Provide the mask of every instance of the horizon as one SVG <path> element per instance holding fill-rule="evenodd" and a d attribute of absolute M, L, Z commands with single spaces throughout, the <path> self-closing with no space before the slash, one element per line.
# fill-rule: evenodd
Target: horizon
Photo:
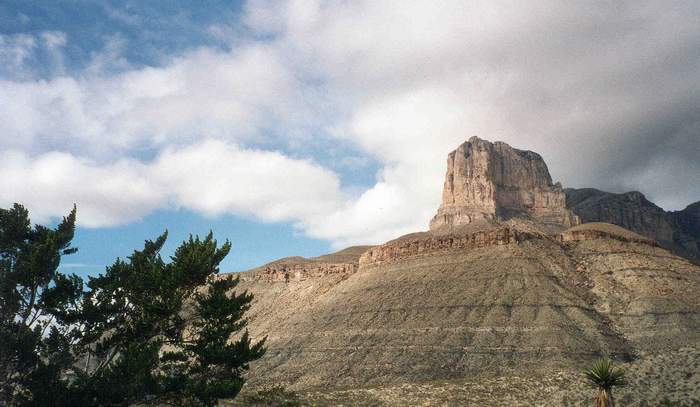
<path fill-rule="evenodd" d="M 192 3 L 184 1 L 156 7 L 135 2 L 84 1 L 43 4 L 9 0 L 0 6 L 0 177 L 2 208 L 17 202 L 28 207 L 33 223 L 54 224 L 77 204 L 78 227 L 74 241 L 80 252 L 66 258 L 61 268 L 84 276 L 100 273 L 118 257 L 122 258 L 168 229 L 166 256 L 191 233 L 203 235 L 212 230 L 219 241 L 230 240 L 234 247 L 222 266 L 222 272 L 243 271 L 286 256 L 313 257 L 357 244 L 378 244 L 410 232 L 425 230 L 439 204 L 447 154 L 472 135 L 542 154 L 553 178 L 567 188 L 593 188 L 616 193 L 639 191 L 664 210 L 680 210 L 700 199 L 700 91 L 700 42 L 695 21 L 700 9 L 696 2 L 647 2 L 630 5 L 564 5 L 553 3 L 523 6 L 484 2 L 465 7 L 462 3 L 342 3 L 288 2 L 279 6 L 269 1 Z"/>

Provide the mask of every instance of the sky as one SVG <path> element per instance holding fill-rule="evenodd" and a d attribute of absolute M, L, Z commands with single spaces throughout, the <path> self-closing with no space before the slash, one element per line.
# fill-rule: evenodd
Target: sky
<path fill-rule="evenodd" d="M 222 271 L 241 271 L 287 255 L 315 256 L 354 244 L 374 244 L 426 228 L 439 203 L 447 153 L 472 136 L 501 141 L 542 154 L 554 179 L 567 187 L 593 187 L 613 192 L 637 190 L 666 210 L 680 210 L 700 197 L 700 1 L 534 2 L 486 0 L 476 1 L 184 1 L 3 0 L 0 4 L 0 208 L 19 202 L 27 206 L 35 223 L 54 224 L 76 204 L 78 209 L 77 254 L 65 258 L 61 267 L 84 275 L 102 272 L 117 257 L 124 257 L 167 229 L 170 236 L 165 255 L 191 233 L 202 235 L 212 230 L 217 240 L 230 240 L 234 248 L 222 265 Z"/>

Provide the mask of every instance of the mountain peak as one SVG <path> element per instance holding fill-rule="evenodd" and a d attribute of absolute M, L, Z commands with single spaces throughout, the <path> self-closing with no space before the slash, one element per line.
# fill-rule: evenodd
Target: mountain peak
<path fill-rule="evenodd" d="M 552 229 L 568 228 L 579 223 L 577 217 L 566 208 L 566 198 L 560 184 L 553 183 L 547 167 L 541 156 L 535 152 L 515 149 L 503 142 L 491 142 L 473 136 L 448 155 L 446 177 L 443 192 L 442 203 L 437 213 L 430 223 L 431 231 L 451 230 L 455 227 L 473 223 L 503 220 L 515 217 L 529 219 Z"/>

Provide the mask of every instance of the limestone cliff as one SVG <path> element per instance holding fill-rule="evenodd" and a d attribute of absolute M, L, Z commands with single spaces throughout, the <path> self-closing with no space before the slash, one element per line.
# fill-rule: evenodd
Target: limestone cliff
<path fill-rule="evenodd" d="M 400 238 L 369 249 L 359 258 L 359 267 L 369 267 L 409 259 L 415 259 L 421 257 L 434 256 L 456 250 L 467 250 L 483 247 L 503 245 L 518 243 L 541 236 L 505 226 L 491 229 L 455 235 L 447 234 L 435 236 L 428 233 L 414 234 L 404 238 Z"/>
<path fill-rule="evenodd" d="M 660 245 L 693 262 L 700 265 L 700 202 L 690 205 L 683 211 L 667 212 L 647 199 L 642 193 L 635 191 L 624 193 L 612 193 L 590 188 L 579 189 L 567 188 L 565 192 L 567 205 L 583 222 L 605 222 L 617 225 L 656 240 Z"/>
<path fill-rule="evenodd" d="M 269 282 L 286 282 L 301 281 L 331 275 L 347 276 L 354 273 L 358 270 L 359 256 L 373 246 L 353 246 L 338 252 L 328 255 L 308 259 L 300 256 L 290 257 L 277 260 L 254 269 L 242 274 L 242 280 L 255 280 Z"/>
<path fill-rule="evenodd" d="M 247 328 L 255 338 L 267 337 L 265 356 L 251 366 L 248 389 L 279 383 L 301 393 L 307 405 L 480 405 L 499 406 L 584 405 L 590 402 L 588 386 L 580 370 L 602 355 L 609 355 L 632 373 L 629 385 L 615 393 L 624 405 L 658 405 L 663 398 L 683 402 L 700 397 L 700 296 L 700 268 L 662 248 L 655 240 L 675 239 L 677 229 L 692 237 L 700 232 L 700 203 L 677 213 L 663 214 L 636 195 L 627 198 L 647 208 L 634 213 L 626 203 L 618 208 L 602 205 L 596 211 L 648 231 L 636 233 L 608 223 L 592 222 L 566 228 L 579 220 L 566 206 L 565 194 L 559 184 L 553 184 L 545 162 L 536 153 L 514 149 L 507 145 L 472 138 L 449 155 L 443 200 L 429 232 L 412 233 L 377 246 L 361 246 L 310 259 L 299 257 L 286 258 L 240 274 L 240 287 L 254 295 Z M 655 229 L 661 238 L 642 237 Z M 688 239 L 687 248 L 697 240 Z"/>
<path fill-rule="evenodd" d="M 492 143 L 476 137 L 472 137 L 448 155 L 446 179 L 444 185 L 442 203 L 437 213 L 430 223 L 430 230 L 436 232 L 451 230 L 459 226 L 484 221 L 503 220 L 514 217 L 528 218 L 550 228 L 560 229 L 569 227 L 578 223 L 576 216 L 566 208 L 566 197 L 559 183 L 554 185 L 544 160 L 537 153 L 516 149 L 503 142 Z"/>
<path fill-rule="evenodd" d="M 303 393 L 311 405 L 585 405 L 589 394 L 579 370 L 601 355 L 610 355 L 635 374 L 633 383 L 617 393 L 626 404 L 635 405 L 643 400 L 655 405 L 661 397 L 680 398 L 696 385 L 700 335 L 700 269 L 636 234 L 609 224 L 591 223 L 574 227 L 556 236 L 534 233 L 504 224 L 470 233 L 448 234 L 414 233 L 381 245 L 353 251 L 354 258 L 337 263 L 328 256 L 321 263 L 310 259 L 286 259 L 302 275 L 286 283 L 278 278 L 258 278 L 261 268 L 241 274 L 241 288 L 254 294 L 249 330 L 256 337 L 267 336 L 267 354 L 252 366 L 248 385 L 282 384 Z M 541 387 L 541 376 L 563 378 L 556 394 L 530 394 L 527 389 Z M 358 264 L 351 272 L 317 273 L 321 264 Z M 452 387 L 470 388 L 469 397 L 486 392 L 490 398 L 486 402 L 462 401 L 462 393 Z M 660 359 L 675 376 L 660 375 L 644 367 Z M 406 394 L 421 383 L 429 387 L 419 395 Z M 651 389 L 647 383 L 653 379 L 658 387 Z M 497 381 L 509 384 L 499 391 Z"/>

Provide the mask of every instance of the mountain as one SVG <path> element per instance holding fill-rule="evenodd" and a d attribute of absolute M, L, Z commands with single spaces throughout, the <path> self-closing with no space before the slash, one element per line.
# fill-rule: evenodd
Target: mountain
<path fill-rule="evenodd" d="M 659 244 L 696 264 L 700 264 L 700 202 L 692 204 L 682 211 L 667 212 L 650 201 L 641 193 L 636 191 L 618 194 L 606 192 L 591 188 L 580 189 L 566 188 L 566 206 L 572 210 L 583 222 L 608 222 L 628 229 L 656 240 Z"/>
<path fill-rule="evenodd" d="M 579 222 L 575 215 L 566 208 L 566 196 L 559 183 L 553 184 L 547 167 L 542 158 L 537 153 L 515 149 L 502 142 L 491 143 L 473 136 L 448 155 L 446 180 L 444 186 L 442 203 L 430 224 L 431 231 L 452 230 L 456 227 L 473 223 L 518 217 L 534 220 L 543 226 L 556 229 L 573 226 Z"/>
<path fill-rule="evenodd" d="M 310 405 L 499 405 L 506 406 L 557 405 L 589 405 L 593 395 L 580 372 L 600 355 L 611 355 L 628 370 L 630 385 L 616 392 L 621 405 L 640 403 L 657 404 L 663 399 L 691 401 L 700 397 L 700 268 L 666 250 L 653 239 L 609 223 L 580 223 L 567 207 L 563 189 L 552 181 L 545 163 L 538 154 L 473 138 L 449 155 L 442 203 L 427 232 L 412 233 L 377 246 L 354 247 L 332 254 L 310 259 L 289 257 L 234 276 L 241 277 L 241 286 L 255 295 L 249 315 L 251 335 L 268 337 L 268 354 L 252 366 L 248 391 L 267 384 L 281 384 L 299 392 Z M 684 225 L 691 230 L 697 225 L 697 216 Z"/>
<path fill-rule="evenodd" d="M 683 210 L 670 213 L 675 225 L 676 231 L 674 234 L 674 251 L 680 255 L 689 259 L 695 263 L 700 265 L 700 201 L 688 206 Z"/>

